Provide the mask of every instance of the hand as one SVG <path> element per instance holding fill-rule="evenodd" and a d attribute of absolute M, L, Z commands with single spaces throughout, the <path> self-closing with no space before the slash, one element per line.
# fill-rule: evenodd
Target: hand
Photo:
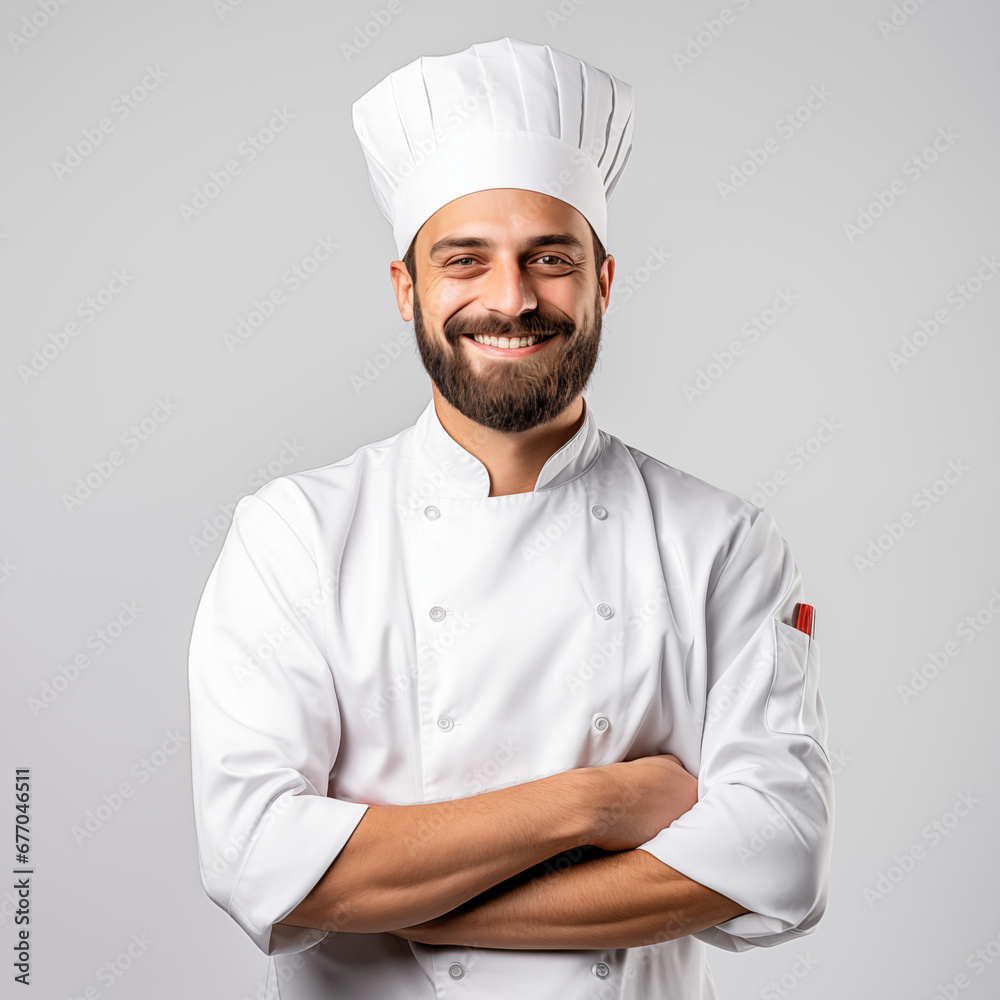
<path fill-rule="evenodd" d="M 698 779 L 687 772 L 677 757 L 671 754 L 658 754 L 590 769 L 595 780 L 594 819 L 590 843 L 605 850 L 616 851 L 633 849 L 649 840 L 694 806 L 698 800 Z"/>

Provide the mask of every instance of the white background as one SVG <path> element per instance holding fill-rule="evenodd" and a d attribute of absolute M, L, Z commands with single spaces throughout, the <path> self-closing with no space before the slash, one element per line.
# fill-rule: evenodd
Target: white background
<path fill-rule="evenodd" d="M 351 103 L 390 71 L 421 55 L 443 54 L 506 35 L 567 50 L 634 85 L 636 93 L 634 152 L 609 207 L 609 247 L 618 265 L 600 363 L 586 394 L 601 427 L 663 461 L 770 507 L 796 555 L 817 620 L 837 777 L 837 822 L 829 910 L 814 934 L 800 943 L 735 955 L 711 952 L 721 998 L 992 998 L 1000 994 L 996 778 L 1000 566 L 996 520 L 1000 280 L 981 262 L 998 256 L 998 5 L 981 0 L 911 0 L 892 2 L 460 2 L 405 0 L 380 25 L 366 2 L 9 0 L 2 7 L 2 397 L 5 403 L 0 591 L 4 618 L 3 774 L 32 768 L 32 980 L 38 997 L 255 998 L 266 960 L 203 892 L 198 878 L 188 755 L 186 656 L 193 615 L 236 501 L 274 475 L 325 465 L 414 422 L 431 388 L 388 282 L 391 230 L 376 208 L 351 122 Z M 324 237 L 340 246 L 294 294 L 281 278 Z M 286 300 L 235 349 L 223 339 L 276 287 Z M 753 342 L 740 330 L 787 288 L 795 303 Z M 88 323 L 77 309 L 118 271 L 130 277 Z M 195 214 L 182 211 L 232 159 L 241 170 Z M 250 160 L 243 142 L 267 127 L 277 108 L 295 117 Z M 0 884 L 2 953 L 12 951 L 11 890 Z M 86 156 L 86 134 L 104 119 L 112 126 Z M 77 480 L 96 472 L 96 488 L 73 503 Z M 101 651 L 97 631 L 113 622 L 117 639 Z M 740 167 L 771 138 L 767 162 Z M 2 994 L 17 995 L 5 960 Z M 13 782 L 0 807 L 14 816 Z M 685 398 L 702 369 L 703 393 Z M 124 118 L 121 93 L 138 94 Z M 892 366 L 908 337 L 910 359 Z M 116 449 L 122 463 L 98 471 Z"/>

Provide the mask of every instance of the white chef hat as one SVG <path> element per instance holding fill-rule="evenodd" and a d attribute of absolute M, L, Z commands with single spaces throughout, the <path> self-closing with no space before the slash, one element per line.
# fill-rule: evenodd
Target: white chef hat
<path fill-rule="evenodd" d="M 447 55 L 420 57 L 385 77 L 353 104 L 353 123 L 366 159 L 371 187 L 379 207 L 391 225 L 400 260 L 423 223 L 445 204 L 468 193 L 493 188 L 518 188 L 545 193 L 570 204 L 586 218 L 603 245 L 607 245 L 607 203 L 630 157 L 633 126 L 633 88 L 610 74 L 562 51 L 505 37 Z"/>

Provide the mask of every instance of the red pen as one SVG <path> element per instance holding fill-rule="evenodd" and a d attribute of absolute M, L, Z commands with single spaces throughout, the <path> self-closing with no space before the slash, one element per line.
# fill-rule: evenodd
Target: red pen
<path fill-rule="evenodd" d="M 793 622 L 794 627 L 812 637 L 814 632 L 815 610 L 813 606 L 802 603 L 797 603 L 794 608 L 793 613 Z"/>

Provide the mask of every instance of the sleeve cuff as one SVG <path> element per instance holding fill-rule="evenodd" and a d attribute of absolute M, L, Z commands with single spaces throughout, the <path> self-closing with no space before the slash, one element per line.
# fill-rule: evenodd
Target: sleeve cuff
<path fill-rule="evenodd" d="M 792 794 L 775 799 L 743 784 L 728 784 L 712 790 L 688 812 L 639 848 L 687 877 L 734 900 L 750 911 L 694 936 L 732 952 L 781 943 L 812 930 L 825 910 L 828 889 L 827 878 L 828 835 L 823 827 L 822 792 L 796 799 Z"/>
<path fill-rule="evenodd" d="M 261 822 L 261 829 L 238 876 L 228 907 L 229 914 L 245 931 L 265 955 L 298 953 L 316 945 L 328 935 L 328 930 L 274 925 L 293 910 L 321 879 L 356 829 L 368 807 L 368 803 L 355 803 L 318 795 L 288 793 L 275 801 Z"/>
<path fill-rule="evenodd" d="M 727 951 L 740 952 L 753 948 L 781 943 L 800 933 L 808 933 L 812 931 L 795 931 L 791 921 L 752 912 L 743 914 L 691 935 L 704 942 Z M 681 857 L 680 853 L 657 842 L 662 835 L 639 847 L 687 877 L 725 895 L 749 909 L 749 904 L 723 888 L 720 883 L 702 872 L 696 860 L 690 857 Z"/>
<path fill-rule="evenodd" d="M 778 944 L 784 943 L 794 937 L 806 936 L 814 931 L 813 926 L 806 930 L 790 928 L 787 922 L 753 913 L 741 915 L 692 935 L 707 944 L 732 952 L 741 952 L 756 947 L 767 947 Z"/>

